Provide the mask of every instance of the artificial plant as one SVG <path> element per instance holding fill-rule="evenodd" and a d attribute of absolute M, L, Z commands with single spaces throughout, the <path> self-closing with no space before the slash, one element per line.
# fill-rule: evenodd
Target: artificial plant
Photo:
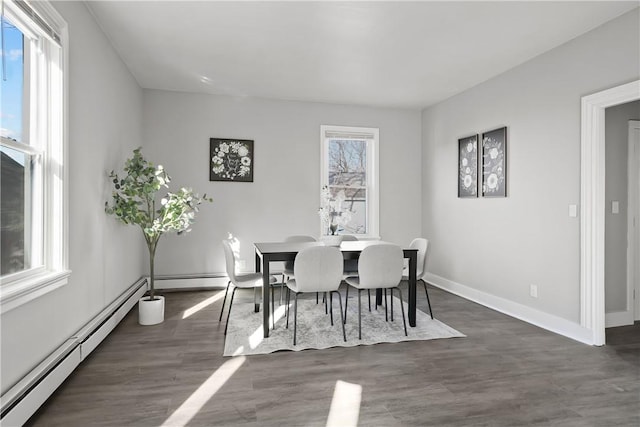
<path fill-rule="evenodd" d="M 105 202 L 105 212 L 113 215 L 124 224 L 139 225 L 145 239 L 149 253 L 150 280 L 149 287 L 149 300 L 155 300 L 154 273 L 154 261 L 157 244 L 164 233 L 175 232 L 179 235 L 190 230 L 190 226 L 194 221 L 198 206 L 205 201 L 213 201 L 205 195 L 201 197 L 189 188 L 182 188 L 176 193 L 168 192 L 161 199 L 158 193 L 163 188 L 169 188 L 170 177 L 161 165 L 156 166 L 145 159 L 141 152 L 141 147 L 133 150 L 133 157 L 126 160 L 124 168 L 124 177 L 120 177 L 116 172 L 111 171 L 110 176 L 114 187 L 111 203 Z M 159 201 L 159 208 L 155 207 Z"/>

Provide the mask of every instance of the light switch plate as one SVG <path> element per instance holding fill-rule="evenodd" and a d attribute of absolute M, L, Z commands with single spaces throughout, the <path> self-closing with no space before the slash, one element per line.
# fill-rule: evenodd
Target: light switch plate
<path fill-rule="evenodd" d="M 618 214 L 619 212 L 619 202 L 617 201 L 612 201 L 612 214 Z"/>
<path fill-rule="evenodd" d="M 577 217 L 577 205 L 573 204 L 572 204 L 570 205 L 569 206 L 569 216 L 572 217 Z"/>

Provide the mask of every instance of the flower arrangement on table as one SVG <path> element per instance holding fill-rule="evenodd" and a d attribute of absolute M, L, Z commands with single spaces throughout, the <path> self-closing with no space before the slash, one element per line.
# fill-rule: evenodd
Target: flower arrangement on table
<path fill-rule="evenodd" d="M 346 199 L 346 196 L 344 190 L 339 191 L 334 199 L 328 186 L 323 186 L 321 193 L 321 205 L 318 211 L 320 217 L 323 225 L 330 233 L 332 235 L 336 235 L 340 228 L 342 228 L 351 221 L 353 213 L 348 209 L 344 208 L 343 204 Z"/>

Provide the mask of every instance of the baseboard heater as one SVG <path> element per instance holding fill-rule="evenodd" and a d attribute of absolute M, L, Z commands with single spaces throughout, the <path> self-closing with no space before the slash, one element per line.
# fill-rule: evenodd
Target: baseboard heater
<path fill-rule="evenodd" d="M 118 324 L 134 306 L 147 290 L 147 278 L 141 278 L 90 321 L 15 385 L 0 397 L 0 426 L 11 427 L 23 425 L 65 380 L 73 371 L 102 341 Z"/>
<path fill-rule="evenodd" d="M 195 274 L 159 275 L 155 276 L 155 288 L 159 290 L 177 290 L 181 291 L 190 290 L 215 289 L 224 288 L 226 287 L 229 279 L 226 273 L 197 273 Z"/>

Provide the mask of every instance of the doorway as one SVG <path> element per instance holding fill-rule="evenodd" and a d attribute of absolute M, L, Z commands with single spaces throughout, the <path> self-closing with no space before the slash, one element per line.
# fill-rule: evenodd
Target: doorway
<path fill-rule="evenodd" d="M 581 239 L 580 262 L 580 281 L 581 325 L 591 332 L 593 345 L 601 346 L 605 344 L 605 307 L 604 303 L 605 285 L 604 267 L 605 237 L 605 108 L 640 99 L 640 79 L 636 81 L 587 96 L 582 98 L 581 142 L 581 218 L 580 231 Z"/>
<path fill-rule="evenodd" d="M 606 108 L 605 134 L 606 144 L 605 148 L 606 170 L 605 195 L 606 199 L 605 216 L 605 327 L 609 328 L 630 325 L 634 323 L 635 311 L 634 292 L 635 286 L 637 245 L 635 235 L 635 222 L 637 217 L 636 200 L 638 175 L 635 142 L 640 135 L 636 129 L 639 123 L 630 119 L 640 119 L 640 100 Z M 610 332 L 607 328 L 607 340 Z"/>

